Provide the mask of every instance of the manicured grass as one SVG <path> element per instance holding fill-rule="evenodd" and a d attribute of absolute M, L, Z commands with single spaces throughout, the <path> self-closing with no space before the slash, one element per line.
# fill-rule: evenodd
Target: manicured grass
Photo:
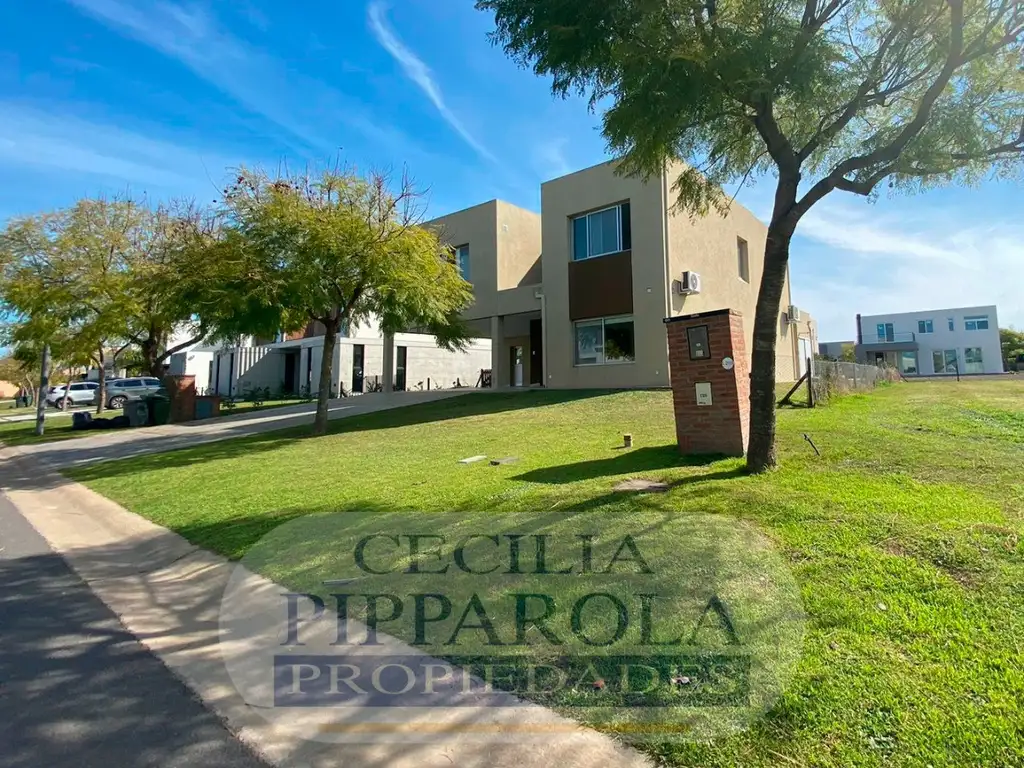
<path fill-rule="evenodd" d="M 50 415 L 46 421 L 44 435 L 40 437 L 35 435 L 35 421 L 6 422 L 0 421 L 0 443 L 12 446 L 77 438 L 86 438 L 95 432 L 72 431 L 70 414 Z M 257 406 L 252 402 L 246 401 L 237 403 L 234 409 L 221 409 L 220 417 L 236 414 L 251 414 L 280 407 L 295 405 L 308 401 L 293 398 L 292 400 L 272 401 Z M 102 415 L 107 418 L 122 414 L 120 410 L 108 410 Z M 12 410 L 12 414 L 18 412 L 35 413 L 35 408 Z M 0 411 L 0 416 L 9 415 L 4 411 Z"/>
<path fill-rule="evenodd" d="M 91 487 L 203 546 L 234 558 L 262 551 L 256 541 L 280 524 L 316 513 L 340 513 L 318 548 L 303 540 L 288 562 L 265 560 L 267 575 L 303 587 L 345 536 L 356 533 L 514 530 L 644 532 L 651 559 L 666 564 L 667 582 L 688 574 L 685 562 L 705 526 L 743 524 L 764 534 L 794 578 L 808 618 L 798 663 L 781 696 L 749 730 L 710 742 L 663 742 L 644 747 L 672 766 L 1007 766 L 1024 764 L 1024 406 L 1024 379 L 929 381 L 893 385 L 837 400 L 826 408 L 779 411 L 780 470 L 760 477 L 743 476 L 739 459 L 687 464 L 675 451 L 671 401 L 666 392 L 481 394 L 337 421 L 326 439 L 301 438 L 302 431 L 277 433 L 74 470 L 70 473 Z M 612 484 L 631 476 L 667 481 L 671 489 L 661 494 L 613 494 Z M 477 454 L 520 457 L 518 463 L 459 465 L 457 459 Z M 634 450 L 618 450 L 625 432 L 634 435 Z M 559 596 L 574 596 L 576 583 L 562 581 Z M 728 560 L 737 553 L 730 543 L 716 553 Z M 168 489 L 189 488 L 187 502 Z"/>
<path fill-rule="evenodd" d="M 8 422 L 0 422 L 0 444 L 15 446 L 39 442 L 45 442 L 80 437 L 84 433 L 71 431 L 71 414 L 48 415 L 45 422 L 44 436 L 40 437 L 35 435 L 35 420 Z M 35 409 L 29 409 L 32 413 Z"/>

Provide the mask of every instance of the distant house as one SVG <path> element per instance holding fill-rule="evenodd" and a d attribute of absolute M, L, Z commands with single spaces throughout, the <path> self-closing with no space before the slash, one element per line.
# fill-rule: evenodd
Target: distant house
<path fill-rule="evenodd" d="M 996 306 L 991 305 L 876 315 L 857 315 L 856 357 L 859 362 L 871 364 L 884 364 L 896 367 L 907 376 L 996 374 L 1004 372 L 998 327 Z"/>
<path fill-rule="evenodd" d="M 852 340 L 848 341 L 821 342 L 818 346 L 819 355 L 825 358 L 838 360 L 842 360 L 848 351 L 852 357 L 854 353 L 856 342 Z"/>

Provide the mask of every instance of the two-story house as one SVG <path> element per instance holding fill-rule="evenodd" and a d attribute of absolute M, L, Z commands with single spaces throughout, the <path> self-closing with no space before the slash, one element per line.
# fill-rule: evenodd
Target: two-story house
<path fill-rule="evenodd" d="M 735 202 L 726 216 L 714 213 L 696 218 L 676 209 L 672 185 L 678 174 L 678 167 L 648 181 L 616 175 L 611 161 L 542 183 L 540 216 L 496 199 L 428 222 L 454 249 L 464 276 L 473 284 L 475 303 L 464 315 L 481 336 L 490 336 L 493 379 L 497 386 L 606 387 L 660 387 L 670 385 L 664 318 L 728 307 L 742 312 L 749 351 L 767 227 L 748 211 Z M 801 375 L 817 344 L 815 324 L 807 313 L 793 306 L 787 279 L 780 313 L 777 349 L 777 379 L 793 380 Z"/>
<path fill-rule="evenodd" d="M 1000 343 L 996 306 L 991 305 L 875 315 L 858 315 L 856 319 L 857 332 L 856 357 L 859 362 L 894 366 L 906 375 L 955 375 L 1004 373 Z"/>

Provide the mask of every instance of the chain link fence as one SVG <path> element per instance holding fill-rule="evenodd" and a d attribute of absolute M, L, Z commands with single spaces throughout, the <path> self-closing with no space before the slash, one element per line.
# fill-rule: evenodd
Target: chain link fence
<path fill-rule="evenodd" d="M 860 392 L 872 390 L 881 383 L 901 381 L 901 376 L 896 367 L 869 365 L 838 361 L 815 360 L 813 364 L 813 373 L 811 380 L 814 402 L 824 404 L 831 398 L 854 392 Z"/>

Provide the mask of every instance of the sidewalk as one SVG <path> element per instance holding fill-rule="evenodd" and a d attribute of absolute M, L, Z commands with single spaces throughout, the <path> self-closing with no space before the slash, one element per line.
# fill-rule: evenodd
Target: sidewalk
<path fill-rule="evenodd" d="M 244 639 L 221 641 L 221 599 L 235 571 L 233 564 L 126 510 L 44 466 L 0 448 L 0 484 L 21 514 L 35 527 L 130 631 L 203 701 L 243 743 L 271 764 L 293 768 L 545 768 L 595 768 L 607 766 L 650 768 L 650 760 L 614 740 L 532 704 L 508 708 L 432 707 L 404 713 L 402 724 L 425 735 L 420 742 L 398 737 L 367 740 L 381 721 L 357 708 L 273 708 L 258 700 L 245 700 L 233 683 L 227 668 L 245 667 L 254 650 Z M 280 599 L 282 588 L 258 576 L 247 576 L 245 593 L 255 602 Z M 358 735 L 341 743 L 309 740 L 312 735 L 354 733 Z"/>

